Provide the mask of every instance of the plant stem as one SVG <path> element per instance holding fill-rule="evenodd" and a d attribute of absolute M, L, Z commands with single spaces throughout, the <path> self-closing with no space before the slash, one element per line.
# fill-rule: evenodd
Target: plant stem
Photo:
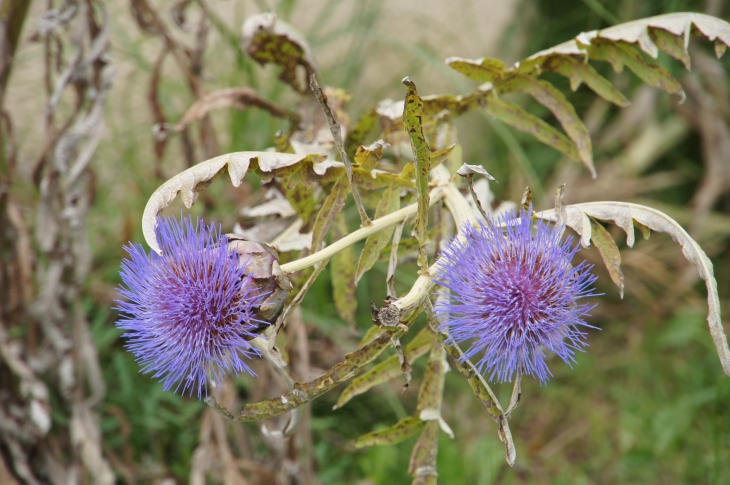
<path fill-rule="evenodd" d="M 344 148 L 342 138 L 341 127 L 337 121 L 327 101 L 327 97 L 319 86 L 314 73 L 310 78 L 310 86 L 323 111 L 339 153 L 345 168 L 351 191 L 361 219 L 362 228 L 370 226 L 372 222 L 369 218 L 365 210 L 356 186 L 353 182 L 353 177 L 352 164 Z"/>
<path fill-rule="evenodd" d="M 373 234 L 383 230 L 404 220 L 410 216 L 416 213 L 418 204 L 412 204 L 399 210 L 380 218 L 371 221 L 370 225 L 362 227 L 330 245 L 320 251 L 299 260 L 284 264 L 280 267 L 284 273 L 291 273 L 302 270 L 330 257 L 349 246 Z M 430 195 L 431 203 L 435 203 L 443 197 L 443 192 L 446 187 L 438 186 L 431 191 Z"/>

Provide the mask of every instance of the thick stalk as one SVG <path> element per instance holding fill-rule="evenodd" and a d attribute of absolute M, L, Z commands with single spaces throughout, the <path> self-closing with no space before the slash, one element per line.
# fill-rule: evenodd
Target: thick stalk
<path fill-rule="evenodd" d="M 409 292 L 393 304 L 403 313 L 407 312 L 419 306 L 424 299 L 431 293 L 435 285 L 431 275 L 438 274 L 437 267 L 441 263 L 437 260 L 429 269 L 427 274 L 420 275 Z M 465 198 L 454 184 L 449 184 L 443 187 L 443 197 L 448 210 L 450 211 L 457 227 L 460 228 L 467 224 L 477 224 L 478 222 Z"/>
<path fill-rule="evenodd" d="M 371 221 L 369 226 L 362 227 L 323 249 L 311 255 L 296 261 L 282 265 L 281 268 L 284 273 L 292 273 L 309 267 L 331 257 L 338 252 L 355 243 L 404 220 L 417 212 L 418 204 L 412 204 L 399 210 L 380 218 Z M 446 187 L 438 186 L 431 191 L 430 198 L 432 204 L 440 200 L 443 196 L 443 192 Z"/>

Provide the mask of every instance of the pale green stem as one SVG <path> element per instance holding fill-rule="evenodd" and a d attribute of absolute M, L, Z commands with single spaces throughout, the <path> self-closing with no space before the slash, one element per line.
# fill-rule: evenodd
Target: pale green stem
<path fill-rule="evenodd" d="M 383 230 L 404 220 L 417 212 L 418 204 L 412 204 L 378 219 L 372 220 L 370 225 L 360 228 L 321 250 L 311 255 L 295 261 L 280 266 L 284 273 L 292 273 L 309 267 L 331 257 L 338 252 L 367 237 L 373 234 Z M 438 186 L 430 191 L 430 202 L 433 204 L 440 200 L 446 187 Z"/>

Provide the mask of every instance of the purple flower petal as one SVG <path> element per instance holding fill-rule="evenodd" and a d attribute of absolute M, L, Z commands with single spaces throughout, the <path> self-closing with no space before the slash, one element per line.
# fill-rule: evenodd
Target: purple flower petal
<path fill-rule="evenodd" d="M 451 343 L 471 342 L 464 358 L 480 356 L 477 365 L 480 372 L 499 382 L 512 381 L 516 373 L 531 375 L 544 383 L 552 375 L 545 361 L 545 349 L 552 351 L 568 364 L 575 361 L 574 353 L 586 346 L 586 334 L 581 328 L 595 328 L 583 321 L 593 307 L 588 304 L 577 304 L 578 300 L 596 295 L 591 287 L 597 278 L 589 272 L 593 267 L 584 262 L 572 267 L 571 261 L 580 248 L 571 246 L 572 238 L 561 241 L 562 227 L 538 220 L 534 225 L 531 221 L 532 212 L 522 210 L 518 218 L 513 212 L 501 219 L 505 226 L 505 231 L 496 224 L 481 225 L 478 229 L 468 224 L 463 231 L 466 240 L 457 238 L 448 243 L 440 257 L 441 264 L 435 280 L 452 293 L 436 305 L 436 313 L 441 321 L 441 328 L 449 332 Z"/>
<path fill-rule="evenodd" d="M 223 376 L 227 371 L 253 373 L 242 358 L 260 354 L 248 341 L 257 336 L 251 332 L 260 322 L 253 317 L 253 308 L 260 302 L 261 296 L 253 296 L 252 280 L 244 274 L 249 263 L 227 249 L 227 240 L 214 225 L 206 226 L 201 219 L 195 225 L 190 217 L 179 220 L 160 217 L 157 232 L 163 255 L 152 253 L 148 256 L 140 244 L 132 244 L 125 247 L 130 259 L 123 260 L 121 274 L 123 285 L 117 289 L 124 301 L 118 301 L 118 309 L 123 313 L 115 325 L 127 331 L 123 336 L 128 339 L 126 346 L 135 356 L 144 373 L 151 373 L 162 380 L 164 389 L 207 396 L 209 382 L 213 385 L 221 383 Z"/>

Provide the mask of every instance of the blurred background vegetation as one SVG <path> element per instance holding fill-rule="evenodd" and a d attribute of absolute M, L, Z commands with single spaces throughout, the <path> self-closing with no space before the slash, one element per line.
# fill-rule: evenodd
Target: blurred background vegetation
<path fill-rule="evenodd" d="M 1 316 L 0 423 L 0 483 L 100 482 L 111 472 L 119 483 L 267 483 L 378 484 L 409 483 L 408 462 L 414 439 L 394 446 L 348 451 L 346 444 L 363 433 L 392 424 L 412 411 L 424 362 L 416 363 L 412 388 L 401 396 L 398 380 L 358 397 L 334 413 L 335 392 L 312 403 L 300 432 L 286 444 L 262 437 L 259 424 L 228 423 L 209 412 L 201 401 L 163 392 L 160 382 L 140 373 L 114 325 L 119 266 L 126 241 L 142 241 L 139 221 L 148 196 L 168 177 L 217 153 L 267 149 L 287 122 L 258 109 L 221 109 L 164 144 L 151 131 L 156 122 L 176 123 L 201 92 L 247 85 L 281 106 L 292 107 L 299 96 L 277 78 L 277 68 L 260 66 L 240 52 L 238 35 L 243 21 L 252 14 L 270 10 L 302 30 L 314 50 L 323 84 L 347 89 L 353 96 L 346 110 L 354 121 L 383 98 L 403 99 L 402 77 L 416 81 L 421 94 L 466 93 L 475 85 L 442 63 L 446 56 L 501 58 L 508 64 L 588 31 L 639 18 L 679 11 L 700 11 L 730 20 L 730 4 L 721 0 L 623 0 L 353 1 L 116 0 L 105 5 L 78 1 L 100 25 L 107 14 L 109 31 L 87 29 L 96 40 L 108 34 L 109 47 L 83 83 L 74 78 L 58 100 L 55 123 L 49 120 L 48 101 L 79 39 L 72 28 L 44 38 L 43 31 L 65 12 L 46 13 L 62 3 L 36 0 L 31 3 L 18 41 L 8 82 L 3 78 L 3 160 L 0 189 L 4 277 L 6 305 Z M 494 424 L 458 374 L 447 375 L 444 416 L 457 438 L 440 437 L 438 461 L 439 483 L 672 484 L 730 484 L 730 380 L 722 372 L 707 328 L 705 287 L 671 238 L 656 233 L 630 250 L 614 232 L 621 248 L 627 295 L 621 300 L 593 247 L 580 254 L 595 264 L 603 296 L 591 322 L 603 330 L 591 332 L 589 351 L 580 355 L 573 369 L 553 360 L 554 378 L 544 387 L 533 381 L 523 382 L 523 401 L 511 419 L 518 455 L 516 467 L 507 467 Z M 475 111 L 457 120 L 465 162 L 482 165 L 500 182 L 491 186 L 498 200 L 518 201 L 526 184 L 533 188 L 537 208 L 550 208 L 555 187 L 567 182 L 566 201 L 617 200 L 638 202 L 663 210 L 683 224 L 713 260 L 725 316 L 730 305 L 730 56 L 716 60 L 710 43 L 693 38 L 693 72 L 661 53 L 658 62 L 684 84 L 687 103 L 645 86 L 629 73 L 615 74 L 606 66 L 595 65 L 634 103 L 622 111 L 583 87 L 573 94 L 564 78 L 550 77 L 575 106 L 593 135 L 598 180 L 557 152 Z M 329 274 L 323 275 L 303 302 L 300 321 L 289 330 L 309 342 L 309 374 L 331 367 L 359 340 L 339 317 L 331 300 Z M 74 106 L 79 92 L 86 110 L 105 91 L 104 131 L 83 178 L 83 190 L 74 192 L 74 175 L 54 166 L 65 120 L 78 121 Z M 225 180 L 215 181 L 191 211 L 230 229 L 239 219 L 239 209 L 261 196 L 254 176 L 236 190 Z M 14 433 L 7 423 L 22 418 L 26 381 L 48 388 L 43 404 L 51 419 L 48 435 Z M 370 327 L 369 302 L 383 299 L 386 266 L 380 262 L 359 283 L 357 325 L 361 332 Z M 241 403 L 271 397 L 277 377 L 263 364 L 256 366 L 260 378 L 240 378 L 230 390 Z M 57 315 L 41 305 L 56 261 L 70 272 L 57 292 Z M 67 353 L 77 365 L 74 390 L 64 390 L 63 358 Z M 75 342 L 67 349 L 58 349 L 48 322 L 55 321 Z M 400 269 L 400 291 L 416 280 L 416 266 Z M 88 205 L 80 227 L 73 215 L 77 195 Z M 527 98 L 519 100 L 552 123 L 548 111 Z M 62 228 L 55 244 L 43 245 L 51 224 Z M 21 297 L 7 292 L 20 278 L 25 282 Z M 106 92 L 102 80 L 113 65 L 113 85 Z M 510 386 L 496 386 L 503 403 L 509 399 Z M 26 374 L 17 374 L 18 359 L 28 361 Z M 49 193 L 58 177 L 68 183 Z M 42 361 L 51 348 L 59 359 Z M 174 205 L 166 213 L 178 214 L 182 205 Z M 347 217 L 356 220 L 356 211 L 348 206 Z M 29 475 L 15 467 L 27 462 Z M 75 345 L 88 334 L 88 346 Z"/>

